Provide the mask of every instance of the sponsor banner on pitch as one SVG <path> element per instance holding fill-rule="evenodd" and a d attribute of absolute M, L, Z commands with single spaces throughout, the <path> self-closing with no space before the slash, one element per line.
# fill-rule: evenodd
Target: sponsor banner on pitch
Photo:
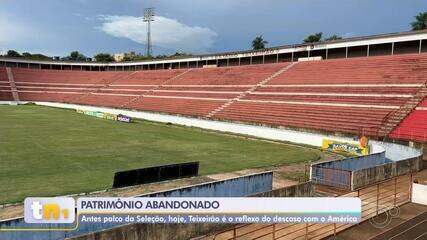
<path fill-rule="evenodd" d="M 365 145 L 366 146 L 362 146 L 362 144 L 334 140 L 328 139 L 323 139 L 322 145 L 322 149 L 328 150 L 334 152 L 345 152 L 356 155 L 365 155 L 369 154 L 369 147 Z"/>
<path fill-rule="evenodd" d="M 132 121 L 131 118 L 131 117 L 124 115 L 120 114 L 118 115 L 117 116 L 117 121 L 119 121 L 129 123 Z"/>
<path fill-rule="evenodd" d="M 95 111 L 90 111 L 86 110 L 76 109 L 76 112 L 87 115 L 96 117 L 110 120 L 123 122 L 130 123 L 131 121 L 131 117 L 125 115 L 119 114 L 118 115 L 114 114 L 107 113 Z"/>

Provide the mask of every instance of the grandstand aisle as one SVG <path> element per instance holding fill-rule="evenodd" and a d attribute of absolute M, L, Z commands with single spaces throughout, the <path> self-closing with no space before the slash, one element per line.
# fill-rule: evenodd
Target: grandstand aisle
<path fill-rule="evenodd" d="M 46 101 L 131 109 L 182 115 L 269 125 L 371 136 L 377 136 L 386 116 L 398 109 L 411 99 L 427 81 L 427 54 L 409 54 L 405 55 L 355 58 L 318 61 L 299 62 L 282 72 L 290 63 L 263 64 L 246 66 L 145 71 L 93 72 L 88 71 L 48 70 L 12 68 L 19 96 L 22 101 Z M 425 141 L 426 137 L 425 111 L 426 103 L 422 103 L 390 136 L 405 140 L 413 139 Z M 0 100 L 11 100 L 10 88 L 4 68 L 0 68 Z"/>
<path fill-rule="evenodd" d="M 408 117 L 401 122 L 397 128 L 393 130 L 393 131 L 390 135 L 391 138 L 406 140 L 413 140 L 421 142 L 427 142 L 427 97 Z"/>
<path fill-rule="evenodd" d="M 10 101 L 13 99 L 12 95 L 11 88 L 7 75 L 6 68 L 0 68 L 0 101 Z"/>

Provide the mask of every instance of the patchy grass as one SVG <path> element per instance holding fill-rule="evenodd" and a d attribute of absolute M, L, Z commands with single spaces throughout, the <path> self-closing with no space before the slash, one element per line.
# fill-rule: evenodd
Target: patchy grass
<path fill-rule="evenodd" d="M 75 111 L 36 106 L 0 106 L 0 203 L 21 201 L 27 196 L 54 196 L 99 190 L 111 187 L 114 172 L 124 170 L 174 163 L 193 161 L 200 161 L 200 174 L 209 174 L 234 171 L 243 169 L 312 161 L 319 158 L 319 150 L 252 139 L 248 139 L 191 128 L 142 121 L 130 124 L 116 122 L 79 114 Z"/>

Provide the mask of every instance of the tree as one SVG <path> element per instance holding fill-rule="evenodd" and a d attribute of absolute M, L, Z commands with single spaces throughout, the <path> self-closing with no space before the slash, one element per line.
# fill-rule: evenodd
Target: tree
<path fill-rule="evenodd" d="M 318 32 L 320 33 L 316 33 L 308 36 L 304 39 L 304 43 L 313 43 L 321 41 L 323 34 L 322 32 Z"/>
<path fill-rule="evenodd" d="M 5 56 L 9 57 L 18 58 L 22 56 L 19 54 L 20 53 L 14 50 L 8 50 L 7 55 Z"/>
<path fill-rule="evenodd" d="M 47 56 L 42 54 L 31 54 L 31 57 L 29 57 L 33 60 L 52 60 L 52 57 Z"/>
<path fill-rule="evenodd" d="M 343 38 L 335 34 L 331 36 L 330 37 L 325 39 L 325 41 L 328 41 L 339 40 Z"/>
<path fill-rule="evenodd" d="M 150 56 L 145 56 L 142 54 L 133 52 L 125 53 L 123 59 L 120 61 L 124 62 L 135 61 L 140 61 L 154 59 L 165 59 L 169 58 L 186 57 L 193 56 L 192 54 L 178 51 L 173 54 L 169 55 L 162 54 L 164 55 Z"/>
<path fill-rule="evenodd" d="M 52 58 L 48 56 L 41 54 L 32 54 L 28 52 L 24 52 L 23 54 L 22 52 L 22 57 L 26 59 L 37 60 L 52 60 Z"/>
<path fill-rule="evenodd" d="M 422 12 L 424 13 L 420 13 L 416 16 L 415 17 L 415 21 L 411 23 L 412 29 L 413 30 L 420 30 L 427 29 L 427 12 Z"/>
<path fill-rule="evenodd" d="M 77 51 L 72 51 L 69 56 L 70 57 L 66 57 L 66 59 L 68 59 L 72 61 L 86 61 L 86 56 L 85 56 Z"/>
<path fill-rule="evenodd" d="M 23 54 L 22 52 L 22 57 L 26 58 L 27 59 L 31 59 L 32 55 L 32 54 L 28 52 L 24 52 Z"/>
<path fill-rule="evenodd" d="M 262 35 L 260 35 L 256 37 L 255 38 L 252 42 L 252 46 L 253 50 L 255 50 L 264 49 L 266 44 L 268 44 L 268 41 L 264 40 Z"/>
<path fill-rule="evenodd" d="M 155 58 L 169 58 L 184 57 L 192 56 L 191 54 L 183 52 L 178 51 L 176 52 L 175 53 L 168 56 L 166 55 L 159 55 Z"/>
<path fill-rule="evenodd" d="M 97 63 L 98 62 L 112 62 L 114 61 L 114 57 L 111 54 L 107 53 L 99 53 L 94 56 L 94 57 Z"/>

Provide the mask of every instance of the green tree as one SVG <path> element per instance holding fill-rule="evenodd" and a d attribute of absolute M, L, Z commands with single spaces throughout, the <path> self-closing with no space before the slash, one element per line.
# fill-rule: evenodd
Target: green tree
<path fill-rule="evenodd" d="M 343 38 L 335 34 L 331 36 L 330 37 L 323 40 L 328 41 L 339 40 Z"/>
<path fill-rule="evenodd" d="M 31 57 L 29 57 L 33 60 L 52 60 L 52 57 L 47 56 L 42 54 L 31 54 Z"/>
<path fill-rule="evenodd" d="M 419 13 L 416 17 L 415 15 L 415 21 L 411 23 L 412 29 L 413 30 L 420 30 L 427 29 L 427 12 L 421 12 L 423 13 Z"/>
<path fill-rule="evenodd" d="M 178 51 L 176 52 L 175 53 L 168 56 L 166 55 L 159 55 L 155 58 L 170 58 L 181 57 L 185 57 L 192 56 L 191 54 L 183 52 Z"/>
<path fill-rule="evenodd" d="M 98 62 L 112 62 L 114 61 L 114 57 L 111 54 L 107 53 L 99 53 L 94 56 L 94 57 L 97 63 Z"/>
<path fill-rule="evenodd" d="M 86 56 L 82 54 L 77 51 L 72 51 L 69 56 L 68 59 L 72 61 L 84 61 L 86 60 Z"/>
<path fill-rule="evenodd" d="M 268 44 L 268 41 L 264 40 L 262 35 L 260 35 L 256 37 L 255 38 L 252 42 L 252 46 L 253 50 L 255 50 L 264 49 L 266 44 Z"/>
<path fill-rule="evenodd" d="M 9 57 L 18 58 L 22 56 L 19 54 L 20 53 L 14 50 L 8 50 L 7 55 L 5 56 Z"/>
<path fill-rule="evenodd" d="M 52 58 L 48 56 L 41 54 L 32 54 L 28 52 L 24 52 L 23 54 L 22 52 L 22 57 L 26 59 L 37 60 L 52 60 Z"/>
<path fill-rule="evenodd" d="M 323 34 L 322 32 L 318 32 L 320 33 L 316 33 L 308 36 L 304 39 L 304 43 L 313 43 L 321 41 Z"/>
<path fill-rule="evenodd" d="M 31 59 L 32 55 L 32 54 L 28 52 L 24 52 L 23 54 L 22 52 L 22 57 L 26 58 L 27 59 Z"/>

